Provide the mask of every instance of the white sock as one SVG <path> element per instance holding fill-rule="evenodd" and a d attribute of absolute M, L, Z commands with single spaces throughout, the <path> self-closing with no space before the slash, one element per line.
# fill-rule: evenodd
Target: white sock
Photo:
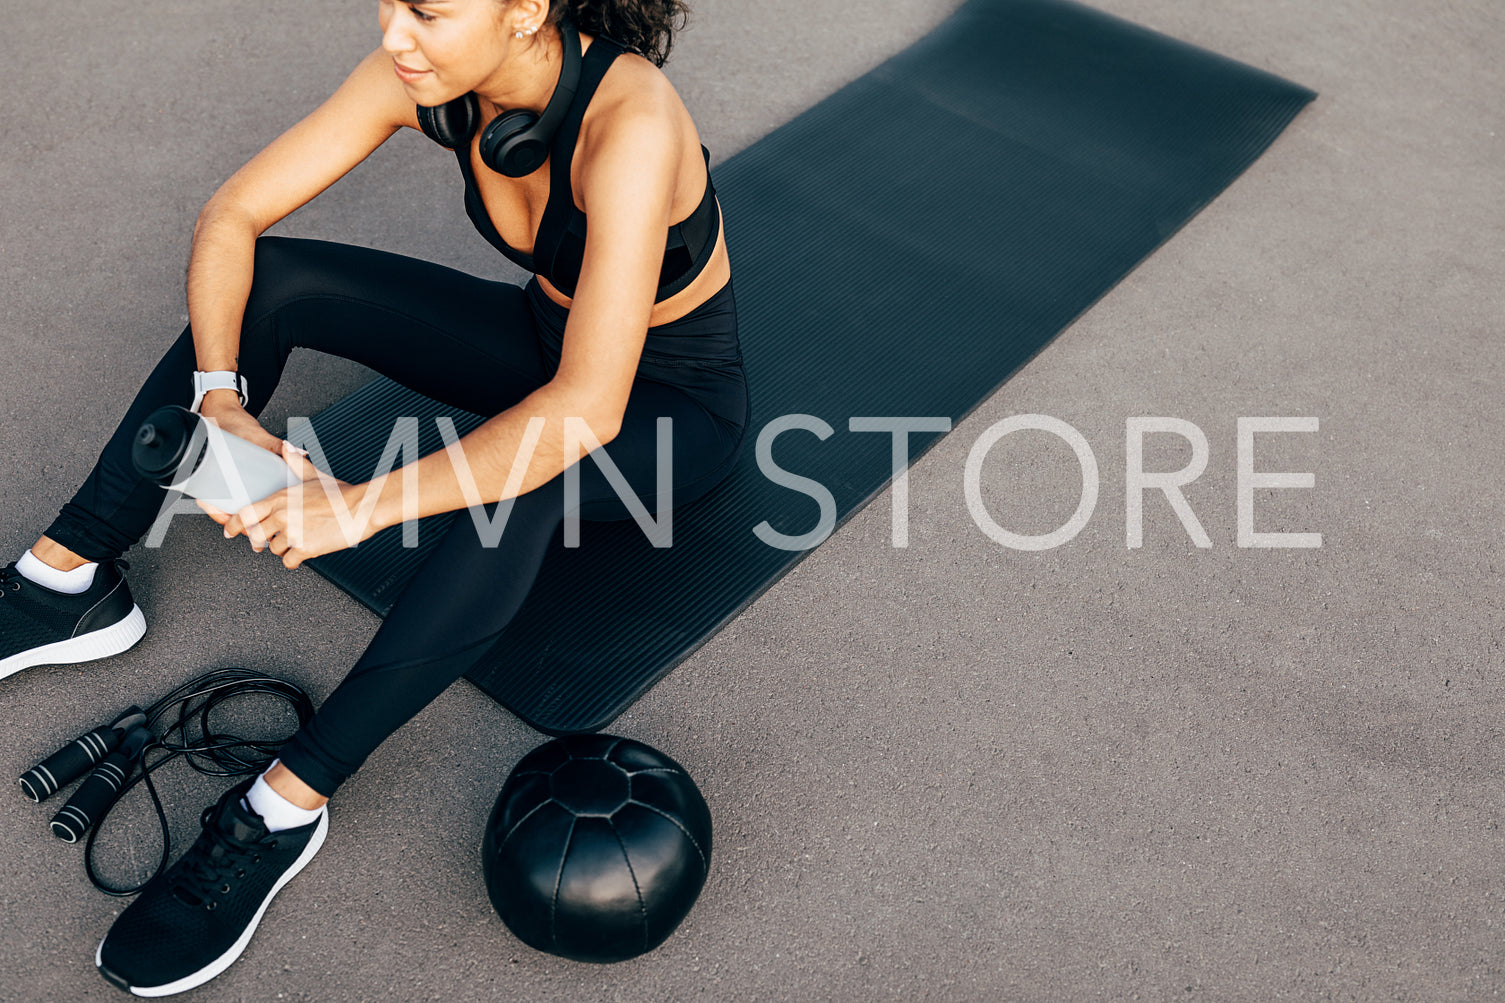
<path fill-rule="evenodd" d="M 27 579 L 53 591 L 68 594 L 81 594 L 92 586 L 98 563 L 88 563 L 70 571 L 62 571 L 45 564 L 29 548 L 16 564 L 17 571 Z"/>
<path fill-rule="evenodd" d="M 306 825 L 314 821 L 324 809 L 303 809 L 284 798 L 267 784 L 264 772 L 254 783 L 244 798 L 249 808 L 262 818 L 271 833 Z M 277 764 L 275 760 L 268 769 Z"/>

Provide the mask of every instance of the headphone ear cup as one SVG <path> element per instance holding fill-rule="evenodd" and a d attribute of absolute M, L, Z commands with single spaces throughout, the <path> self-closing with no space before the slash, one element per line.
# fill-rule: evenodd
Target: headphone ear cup
<path fill-rule="evenodd" d="M 450 150 L 457 150 L 467 143 L 474 134 L 480 115 L 477 99 L 472 92 L 437 107 L 417 106 L 417 116 L 420 127 L 426 136 Z"/>
<path fill-rule="evenodd" d="M 550 138 L 538 136 L 535 129 L 539 117 L 530 110 L 512 110 L 497 116 L 483 131 L 480 142 L 480 152 L 483 162 L 495 172 L 514 178 L 525 177 L 538 169 L 548 156 Z"/>

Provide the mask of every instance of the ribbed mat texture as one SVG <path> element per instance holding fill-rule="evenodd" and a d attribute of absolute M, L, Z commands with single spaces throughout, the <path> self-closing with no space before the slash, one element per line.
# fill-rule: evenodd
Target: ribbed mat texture
<path fill-rule="evenodd" d="M 736 278 L 742 343 L 753 408 L 750 437 L 783 415 L 815 415 L 834 430 L 828 439 L 796 428 L 773 439 L 770 456 L 780 468 L 820 482 L 834 496 L 838 527 L 892 480 L 890 436 L 849 431 L 849 418 L 865 416 L 945 416 L 957 423 L 1247 168 L 1315 94 L 1300 86 L 1080 5 L 1059 0 L 971 0 L 931 35 L 714 169 Z M 751 439 L 737 470 L 710 494 L 673 512 L 673 547 L 655 549 L 634 522 L 581 524 L 581 547 L 567 550 L 558 534 L 533 590 L 510 626 L 468 678 L 541 732 L 556 734 L 601 729 L 807 554 L 769 546 L 753 532 L 761 522 L 790 537 L 807 533 L 820 521 L 818 502 L 763 475 Z M 341 478 L 367 480 L 398 415 L 420 416 L 428 450 L 440 444 L 432 416 L 456 413 L 381 379 L 316 416 L 313 426 Z M 396 529 L 312 565 L 380 614 L 385 613 L 428 550 L 403 550 Z M 911 434 L 911 458 L 924 454 L 941 433 Z M 435 519 L 421 525 L 420 541 L 432 547 L 443 533 Z M 461 435 L 482 419 L 456 414 Z"/>

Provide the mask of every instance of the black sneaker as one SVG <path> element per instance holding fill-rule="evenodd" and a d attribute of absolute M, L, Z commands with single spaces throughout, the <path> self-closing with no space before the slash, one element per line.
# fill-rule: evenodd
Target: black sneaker
<path fill-rule="evenodd" d="M 242 799 L 255 780 L 248 777 L 202 813 L 203 832 L 183 856 L 143 890 L 138 898 L 118 917 L 96 951 L 96 964 L 106 981 L 137 996 L 168 996 L 200 985 L 225 971 L 244 951 L 273 896 L 311 860 L 324 841 L 327 830 L 327 809 L 309 825 L 272 833 Z"/>
<path fill-rule="evenodd" d="M 82 594 L 71 595 L 54 591 L 23 577 L 13 563 L 0 570 L 0 678 L 36 665 L 74 663 L 109 657 L 131 648 L 147 630 L 144 617 L 119 570 L 129 566 L 125 561 L 104 561 L 96 569 L 93 585 Z"/>

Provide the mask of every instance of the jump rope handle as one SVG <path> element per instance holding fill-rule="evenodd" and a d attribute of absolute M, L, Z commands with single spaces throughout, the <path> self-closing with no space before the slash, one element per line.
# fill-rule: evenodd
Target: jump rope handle
<path fill-rule="evenodd" d="M 56 753 L 22 775 L 18 780 L 23 792 L 34 801 L 40 803 L 102 761 L 119 746 L 126 732 L 134 727 L 146 725 L 146 718 L 141 708 L 133 706 L 114 722 L 96 729 L 70 742 Z"/>
<path fill-rule="evenodd" d="M 118 749 L 104 758 L 52 820 L 50 824 L 54 835 L 66 842 L 76 842 L 111 805 L 133 772 L 142 750 L 155 738 L 143 723 L 132 728 L 125 733 Z"/>

